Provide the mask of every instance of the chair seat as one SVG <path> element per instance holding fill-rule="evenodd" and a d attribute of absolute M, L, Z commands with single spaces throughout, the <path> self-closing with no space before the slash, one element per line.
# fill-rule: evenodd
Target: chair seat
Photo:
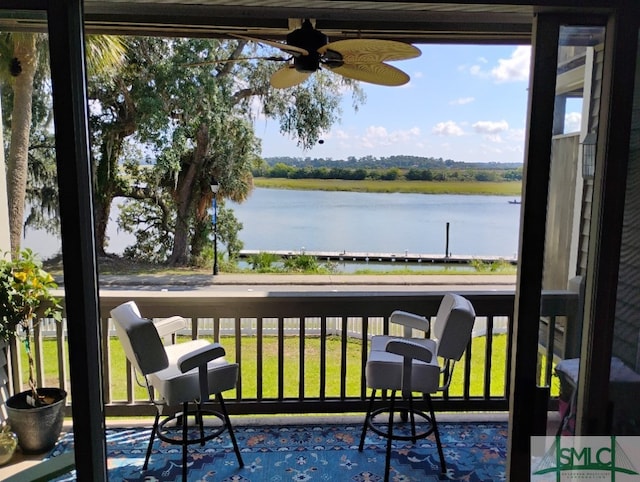
<path fill-rule="evenodd" d="M 369 388 L 376 389 L 399 390 L 403 390 L 403 358 L 402 356 L 380 350 L 372 350 L 366 365 L 366 381 Z M 411 385 L 412 391 L 424 393 L 431 393 L 438 389 L 440 378 L 440 369 L 437 359 L 435 358 L 429 363 L 416 360 L 412 360 L 412 366 Z"/>
<path fill-rule="evenodd" d="M 199 380 L 197 368 L 185 373 L 181 372 L 177 364 L 179 358 L 201 347 L 211 345 L 207 340 L 194 340 L 187 342 L 170 345 L 165 347 L 169 364 L 167 368 L 148 375 L 149 381 L 162 395 L 167 405 L 175 405 L 200 398 Z M 238 377 L 238 364 L 230 363 L 222 357 L 208 362 L 208 380 L 210 393 L 220 393 L 234 388 Z"/>
<path fill-rule="evenodd" d="M 368 388 L 395 390 L 402 390 L 403 357 L 386 351 L 387 343 L 400 337 L 384 335 L 372 336 L 369 357 L 366 366 L 366 379 Z M 437 389 L 439 384 L 439 369 L 437 360 L 435 356 L 431 363 L 427 363 L 417 360 L 413 360 L 412 373 L 412 387 L 414 391 L 427 393 Z M 432 353 L 436 353 L 437 345 L 435 340 L 424 338 L 412 338 L 409 340 L 426 348 Z"/>

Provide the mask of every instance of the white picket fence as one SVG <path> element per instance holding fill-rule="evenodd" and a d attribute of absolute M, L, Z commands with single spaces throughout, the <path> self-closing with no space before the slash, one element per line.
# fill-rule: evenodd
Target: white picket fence
<path fill-rule="evenodd" d="M 363 317 L 346 317 L 347 336 L 362 340 L 363 326 Z M 332 336 L 342 335 L 343 331 L 343 317 L 326 317 L 326 334 Z M 304 331 L 307 336 L 319 336 L 321 332 L 322 317 L 306 317 Z M 241 318 L 240 323 L 242 336 L 256 336 L 258 332 L 258 318 Z M 284 336 L 295 336 L 300 334 L 300 318 L 285 318 L 283 322 Z M 368 337 L 384 333 L 385 317 L 368 318 Z M 199 318 L 194 321 L 198 323 L 198 334 L 205 336 L 212 336 L 214 332 L 214 318 Z M 262 318 L 262 333 L 266 336 L 278 336 L 278 318 Z M 232 318 L 220 318 L 220 336 L 234 336 L 236 331 L 236 320 Z M 472 337 L 487 336 L 487 317 L 476 317 Z M 502 334 L 507 332 L 508 322 L 508 317 L 494 317 L 492 334 Z M 40 328 L 43 337 L 56 337 L 55 320 L 42 320 Z M 404 327 L 396 324 L 389 324 L 389 334 L 393 335 L 402 336 Z M 191 325 L 178 333 L 178 335 L 190 336 L 193 331 Z M 109 336 L 116 336 L 112 321 L 109 326 Z"/>

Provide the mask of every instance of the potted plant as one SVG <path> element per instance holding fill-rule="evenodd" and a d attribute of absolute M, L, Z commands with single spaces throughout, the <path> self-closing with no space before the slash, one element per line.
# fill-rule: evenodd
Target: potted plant
<path fill-rule="evenodd" d="M 64 414 L 66 392 L 59 388 L 41 388 L 36 386 L 32 337 L 33 329 L 42 317 L 54 319 L 59 322 L 62 318 L 62 307 L 59 299 L 52 294 L 57 285 L 51 274 L 43 269 L 42 264 L 30 249 L 23 249 L 11 260 L 7 252 L 0 261 L 0 340 L 7 342 L 16 337 L 20 339 L 25 349 L 28 361 L 29 385 L 30 389 L 12 396 L 6 402 L 9 423 L 12 431 L 16 433 L 20 447 L 25 453 L 41 453 L 53 447 L 61 431 Z"/>

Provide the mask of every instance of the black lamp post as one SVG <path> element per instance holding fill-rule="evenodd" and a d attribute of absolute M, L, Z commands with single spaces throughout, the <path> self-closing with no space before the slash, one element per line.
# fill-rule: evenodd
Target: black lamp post
<path fill-rule="evenodd" d="M 212 201 L 213 212 L 212 216 L 214 239 L 214 254 L 213 271 L 213 275 L 217 275 L 218 273 L 217 243 L 217 194 L 219 190 L 219 184 L 216 180 L 212 180 L 211 185 L 211 190 L 213 194 Z"/>

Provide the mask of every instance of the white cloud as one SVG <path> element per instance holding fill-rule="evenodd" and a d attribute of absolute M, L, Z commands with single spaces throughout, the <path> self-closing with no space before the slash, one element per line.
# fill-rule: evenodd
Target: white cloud
<path fill-rule="evenodd" d="M 420 137 L 421 133 L 420 129 L 418 127 L 414 127 L 410 129 L 405 131 L 399 130 L 401 131 L 394 131 L 392 134 L 392 139 L 395 141 L 410 141 L 413 139 Z"/>
<path fill-rule="evenodd" d="M 464 131 L 456 122 L 452 121 L 446 121 L 444 122 L 440 122 L 433 128 L 432 132 L 437 135 L 450 136 L 460 136 L 464 135 Z"/>
<path fill-rule="evenodd" d="M 397 155 L 401 153 L 414 155 L 422 155 L 423 151 L 429 147 L 423 132 L 417 127 L 401 130 L 389 130 L 383 126 L 368 126 L 364 131 L 357 129 L 333 129 L 322 136 L 324 143 L 314 147 L 314 152 L 305 152 L 297 155 L 322 157 L 326 158 L 343 159 L 349 156 L 361 157 L 366 155 L 385 156 Z M 264 157 L 272 157 L 279 154 L 264 153 Z"/>
<path fill-rule="evenodd" d="M 459 65 L 457 68 L 458 71 L 463 72 L 467 72 L 472 75 L 477 77 L 484 78 L 488 77 L 490 75 L 483 69 L 483 65 L 487 64 L 488 60 L 484 57 L 480 57 L 476 59 L 476 63 L 471 65 L 467 64 Z"/>
<path fill-rule="evenodd" d="M 518 46 L 513 52 L 510 58 L 506 59 L 498 59 L 498 66 L 493 68 L 491 71 L 491 76 L 495 81 L 499 83 L 517 81 L 525 81 L 528 79 L 529 73 L 531 50 L 530 46 Z"/>
<path fill-rule="evenodd" d="M 494 135 L 508 130 L 509 128 L 508 122 L 504 120 L 500 121 L 479 121 L 471 125 L 476 133 Z"/>
<path fill-rule="evenodd" d="M 565 114 L 565 125 L 564 132 L 566 133 L 579 132 L 581 128 L 581 113 L 577 112 L 570 112 Z"/>
<path fill-rule="evenodd" d="M 359 142 L 362 146 L 369 147 L 396 145 L 412 142 L 420 137 L 420 129 L 416 127 L 411 128 L 407 130 L 400 130 L 388 131 L 385 127 L 379 126 L 369 126 L 360 138 Z"/>
<path fill-rule="evenodd" d="M 456 99 L 449 102 L 450 105 L 464 105 L 475 101 L 475 97 L 462 97 L 457 99 Z"/>
<path fill-rule="evenodd" d="M 478 65 L 474 65 L 469 68 L 469 70 L 470 74 L 475 76 L 482 77 L 486 77 L 487 75 L 482 69 L 482 67 Z"/>

